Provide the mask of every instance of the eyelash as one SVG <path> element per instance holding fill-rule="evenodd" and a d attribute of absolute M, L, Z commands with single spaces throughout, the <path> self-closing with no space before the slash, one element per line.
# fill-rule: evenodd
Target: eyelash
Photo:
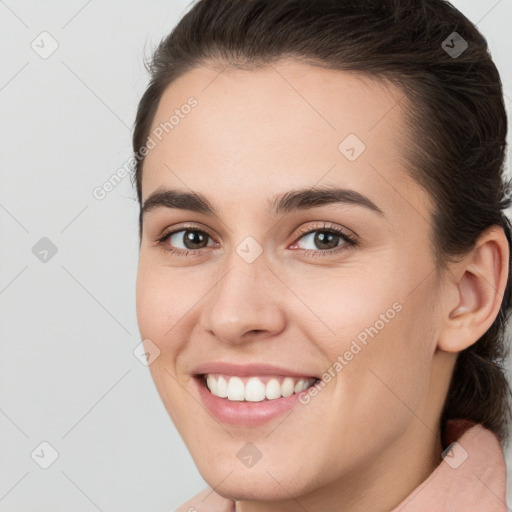
<path fill-rule="evenodd" d="M 358 245 L 357 238 L 348 234 L 339 228 L 328 226 L 325 222 L 323 226 L 308 229 L 300 230 L 296 238 L 294 244 L 307 235 L 318 231 L 339 236 L 345 243 L 341 246 L 333 249 L 323 250 L 302 249 L 303 253 L 308 256 L 320 257 L 329 256 L 354 247 Z M 181 226 L 181 228 L 164 234 L 157 239 L 157 245 L 161 246 L 171 254 L 179 256 L 195 256 L 202 249 L 191 249 L 185 250 L 172 248 L 167 243 L 171 236 L 182 231 L 194 231 L 202 233 L 213 239 L 206 230 L 199 229 L 195 226 Z"/>

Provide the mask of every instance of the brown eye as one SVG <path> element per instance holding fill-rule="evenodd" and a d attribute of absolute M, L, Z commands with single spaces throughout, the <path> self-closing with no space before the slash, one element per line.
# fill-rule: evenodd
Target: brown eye
<path fill-rule="evenodd" d="M 195 249 L 204 247 L 207 245 L 207 241 L 208 235 L 205 234 L 199 231 L 186 230 L 182 238 L 185 246 L 189 249 Z"/>
<path fill-rule="evenodd" d="M 301 236 L 299 240 L 295 245 L 302 249 L 311 250 L 331 250 L 341 245 L 351 245 L 351 240 L 347 235 L 340 231 L 331 228 L 329 229 L 319 229 L 313 230 Z M 299 243 L 300 239 L 306 242 L 303 247 L 300 247 Z"/>
<path fill-rule="evenodd" d="M 177 231 L 165 235 L 162 241 L 169 244 L 174 248 L 180 250 L 197 250 L 208 246 L 208 240 L 211 237 L 206 233 L 202 231 L 194 229 L 188 229 Z"/>

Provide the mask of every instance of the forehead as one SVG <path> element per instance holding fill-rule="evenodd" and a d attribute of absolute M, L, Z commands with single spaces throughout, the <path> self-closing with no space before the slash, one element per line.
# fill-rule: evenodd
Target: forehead
<path fill-rule="evenodd" d="M 357 189 L 394 209 L 410 209 L 413 205 L 405 198 L 413 196 L 417 212 L 422 209 L 426 219 L 430 199 L 409 176 L 402 147 L 410 144 L 402 106 L 406 100 L 402 91 L 385 82 L 379 82 L 359 74 L 316 67 L 293 60 L 283 61 L 254 70 L 202 67 L 191 70 L 173 82 L 164 92 L 155 115 L 150 133 L 156 144 L 146 157 L 142 182 L 142 200 L 157 189 L 165 186 L 187 188 L 212 196 L 219 191 L 236 192 L 240 200 L 269 195 L 292 188 L 327 184 Z"/>

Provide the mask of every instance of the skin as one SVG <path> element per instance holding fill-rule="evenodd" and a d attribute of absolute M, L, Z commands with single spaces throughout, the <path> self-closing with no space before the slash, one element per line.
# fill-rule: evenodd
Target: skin
<path fill-rule="evenodd" d="M 408 175 L 402 147 L 409 142 L 402 106 L 403 93 L 393 87 L 349 73 L 318 68 L 293 60 L 284 60 L 254 71 L 200 67 L 188 72 L 166 88 L 153 122 L 154 129 L 193 95 L 199 103 L 146 157 L 142 182 L 143 203 L 156 189 L 173 188 L 205 194 L 217 210 L 216 216 L 162 207 L 144 213 L 137 282 L 137 317 L 142 338 L 152 340 L 161 354 L 149 367 L 161 399 L 205 480 L 217 492 L 212 495 L 237 501 L 237 511 L 390 511 L 420 484 L 443 459 L 438 423 L 457 353 L 476 341 L 495 320 L 506 282 L 508 246 L 503 230 L 494 227 L 483 234 L 474 250 L 438 277 L 435 272 L 430 234 L 432 207 L 428 194 Z M 274 364 L 312 375 L 320 375 L 348 350 L 355 336 L 378 320 L 397 301 L 403 308 L 309 403 L 257 428 L 219 424 L 201 404 L 190 372 L 199 364 L 211 361 Z M 274 216 L 266 214 L 271 197 L 295 189 L 325 186 L 347 187 L 366 195 L 384 212 L 384 217 L 358 204 L 330 204 Z M 171 243 L 184 250 L 183 223 L 190 223 L 210 236 L 196 255 L 173 255 L 156 239 L 165 231 L 183 230 Z M 323 230 L 324 222 L 358 236 L 358 246 L 350 247 L 337 237 L 330 252 L 313 242 L 314 235 L 298 235 L 299 228 Z M 352 132 L 367 146 L 357 160 L 350 162 L 337 147 Z M 260 243 L 263 253 L 250 265 L 235 250 L 248 235 Z M 263 454 L 260 461 L 248 469 L 236 454 L 249 441 Z"/>

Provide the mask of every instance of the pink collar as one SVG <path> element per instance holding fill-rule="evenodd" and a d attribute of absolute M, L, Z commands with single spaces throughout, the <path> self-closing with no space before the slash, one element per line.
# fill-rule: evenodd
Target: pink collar
<path fill-rule="evenodd" d="M 444 433 L 444 446 L 448 446 L 443 453 L 443 460 L 427 479 L 390 512 L 465 512 L 473 511 L 498 512 L 506 512 L 506 467 L 503 452 L 497 437 L 489 430 L 468 420 L 449 420 Z"/>
<path fill-rule="evenodd" d="M 489 430 L 468 420 L 451 420 L 447 422 L 442 444 L 447 447 L 443 454 L 443 460 L 427 479 L 390 512 L 507 512 L 506 501 L 506 467 L 503 452 L 497 437 Z M 198 511 L 235 512 L 235 503 L 220 496 L 208 487 L 178 508 L 175 512 L 187 512 L 195 506 Z"/>

